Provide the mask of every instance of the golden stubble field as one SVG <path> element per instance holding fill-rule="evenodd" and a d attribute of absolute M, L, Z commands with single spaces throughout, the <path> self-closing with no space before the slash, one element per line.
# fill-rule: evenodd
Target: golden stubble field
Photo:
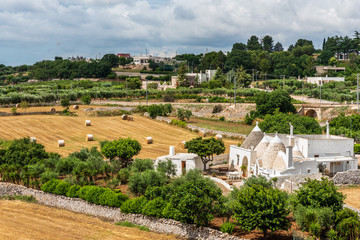
<path fill-rule="evenodd" d="M 358 187 L 350 187 L 340 188 L 339 191 L 346 195 L 345 203 L 357 209 L 360 209 L 360 186 L 356 186 Z"/>
<path fill-rule="evenodd" d="M 134 121 L 123 121 L 120 116 L 112 117 L 100 117 L 90 116 L 83 110 L 91 106 L 85 106 L 81 105 L 79 110 L 69 109 L 74 112 L 79 116 L 37 115 L 27 115 L 5 116 L 0 116 L 0 139 L 10 140 L 28 136 L 31 137 L 36 137 L 38 143 L 43 144 L 48 152 L 56 152 L 65 156 L 84 147 L 89 148 L 93 146 L 100 148 L 99 142 L 105 140 L 114 140 L 120 137 L 130 137 L 139 141 L 142 145 L 142 149 L 140 153 L 137 157 L 142 158 L 150 158 L 154 159 L 160 156 L 169 154 L 169 146 L 175 146 L 176 152 L 186 152 L 186 150 L 182 149 L 180 143 L 191 139 L 198 136 L 196 133 L 177 127 L 136 115 L 134 117 Z M 226 153 L 229 153 L 229 145 L 236 145 L 239 141 L 237 140 L 225 139 Z M 49 111 L 50 107 L 32 107 L 26 110 L 27 112 L 38 111 Z M 145 138 L 150 136 L 154 139 L 154 144 L 145 144 Z M 94 134 L 94 141 L 90 142 L 86 141 L 86 134 Z M 59 148 L 56 142 L 61 139 L 65 140 L 65 147 Z M 11 108 L 0 108 L 0 112 L 10 112 Z M 86 127 L 85 120 L 91 120 L 92 126 Z M 56 111 L 62 111 L 62 107 L 56 106 Z M 24 112 L 24 110 L 18 110 L 19 113 Z M 91 107 L 96 108 L 96 105 Z"/>
<path fill-rule="evenodd" d="M 171 240 L 180 239 L 173 235 L 160 234 L 152 232 L 147 232 L 134 228 L 129 228 L 115 225 L 110 222 L 106 222 L 94 217 L 65 210 L 45 206 L 37 204 L 18 201 L 0 200 L 0 210 L 1 214 L 0 221 L 0 239 L 15 240 L 23 239 L 54 240 L 76 240 L 80 239 L 103 240 L 151 240 L 155 239 L 164 240 Z"/>

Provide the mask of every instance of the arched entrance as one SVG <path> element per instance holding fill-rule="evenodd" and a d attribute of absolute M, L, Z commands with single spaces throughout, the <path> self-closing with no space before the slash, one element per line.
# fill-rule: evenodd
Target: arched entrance
<path fill-rule="evenodd" d="M 313 109 L 309 109 L 308 111 L 307 109 L 305 116 L 308 116 L 313 118 L 317 118 L 317 112 Z"/>
<path fill-rule="evenodd" d="M 245 156 L 242 161 L 241 169 L 242 173 L 243 176 L 246 177 L 248 176 L 248 168 L 247 170 L 248 166 L 248 160 L 247 156 Z"/>

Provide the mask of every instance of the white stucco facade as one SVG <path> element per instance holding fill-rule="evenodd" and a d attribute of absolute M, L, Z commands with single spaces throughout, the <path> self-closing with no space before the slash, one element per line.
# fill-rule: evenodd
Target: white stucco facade
<path fill-rule="evenodd" d="M 179 154 L 161 156 L 156 159 L 155 163 L 155 167 L 157 167 L 158 163 L 162 161 L 167 161 L 168 159 L 172 161 L 172 162 L 176 167 L 176 176 L 180 176 L 180 175 L 184 174 L 190 170 L 194 169 L 198 169 L 203 170 L 203 164 L 200 157 L 196 154 L 190 153 L 177 153 Z"/>

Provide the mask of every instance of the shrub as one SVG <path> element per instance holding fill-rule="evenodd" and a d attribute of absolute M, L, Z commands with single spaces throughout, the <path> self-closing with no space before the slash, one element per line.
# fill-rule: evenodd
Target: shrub
<path fill-rule="evenodd" d="M 164 185 L 166 180 L 166 176 L 162 173 L 160 173 L 154 170 L 146 170 L 145 172 L 141 173 L 136 173 L 132 175 L 129 179 L 129 183 L 128 185 L 131 192 L 137 195 L 141 195 L 145 194 L 146 190 L 148 187 L 157 186 L 162 186 Z"/>
<path fill-rule="evenodd" d="M 354 144 L 354 152 L 356 153 L 360 153 L 360 144 Z"/>
<path fill-rule="evenodd" d="M 189 120 L 192 115 L 192 112 L 190 110 L 186 110 L 181 108 L 178 108 L 177 112 L 177 116 L 179 120 L 184 121 L 185 121 L 185 119 Z"/>
<path fill-rule="evenodd" d="M 46 171 L 40 174 L 40 181 L 41 183 L 45 183 L 52 179 L 56 179 L 58 178 L 58 174 L 53 171 L 49 170 Z"/>
<path fill-rule="evenodd" d="M 123 168 L 118 172 L 118 176 L 117 176 L 118 178 L 121 182 L 121 184 L 125 184 L 127 183 L 130 176 L 130 172 L 129 168 Z"/>
<path fill-rule="evenodd" d="M 147 202 L 142 211 L 143 214 L 149 216 L 153 216 L 159 218 L 163 217 L 162 213 L 163 209 L 166 205 L 165 201 L 160 197 L 158 197 L 154 199 Z"/>
<path fill-rule="evenodd" d="M 222 116 L 218 119 L 221 121 L 225 121 L 225 117 L 223 116 Z"/>
<path fill-rule="evenodd" d="M 71 186 L 70 183 L 69 183 L 62 181 L 58 184 L 57 185 L 55 189 L 54 189 L 53 193 L 59 195 L 63 195 L 65 196 Z"/>
<path fill-rule="evenodd" d="M 319 223 L 315 222 L 314 222 L 310 224 L 309 228 L 309 232 L 313 235 L 317 237 L 319 237 L 321 232 L 321 227 Z"/>
<path fill-rule="evenodd" d="M 166 102 L 174 102 L 175 100 L 174 95 L 170 94 L 165 94 L 163 98 L 163 101 Z"/>
<path fill-rule="evenodd" d="M 296 195 L 297 202 L 302 205 L 306 207 L 310 206 L 314 208 L 330 207 L 334 212 L 336 212 L 342 209 L 343 202 L 345 197 L 342 193 L 338 192 L 333 182 L 323 177 L 322 180 L 315 180 L 307 179 L 307 182 L 301 186 Z"/>
<path fill-rule="evenodd" d="M 61 180 L 57 179 L 51 179 L 51 180 L 47 182 L 41 186 L 41 190 L 45 192 L 53 193 L 53 192 L 58 184 L 62 182 Z"/>
<path fill-rule="evenodd" d="M 88 191 L 92 186 L 85 186 L 81 188 L 80 188 L 78 192 L 77 193 L 78 197 L 84 200 L 86 200 L 86 195 Z"/>
<path fill-rule="evenodd" d="M 142 213 L 142 210 L 143 208 L 146 204 L 147 203 L 147 199 L 143 196 L 141 196 L 141 197 L 127 200 L 122 204 L 120 208 L 121 212 L 126 213 L 131 213 L 138 214 Z"/>
<path fill-rule="evenodd" d="M 343 238 L 352 240 L 357 238 L 360 237 L 360 222 L 358 218 L 351 217 L 343 220 L 336 226 L 336 229 L 341 238 L 342 236 Z"/>
<path fill-rule="evenodd" d="M 99 204 L 102 205 L 113 207 L 121 207 L 122 203 L 126 201 L 128 198 L 127 196 L 121 193 L 116 193 L 113 191 L 109 189 L 105 189 L 103 193 L 99 196 Z"/>
<path fill-rule="evenodd" d="M 81 102 L 82 102 L 87 105 L 89 105 L 91 102 L 91 96 L 88 94 L 84 95 L 82 95 L 81 98 Z"/>
<path fill-rule="evenodd" d="M 170 125 L 174 125 L 182 128 L 185 128 L 187 125 L 185 121 L 177 120 L 178 119 L 173 119 L 170 121 Z"/>
<path fill-rule="evenodd" d="M 69 188 L 67 193 L 66 194 L 67 197 L 76 198 L 78 197 L 78 191 L 80 190 L 81 186 L 77 185 L 74 185 Z"/>
<path fill-rule="evenodd" d="M 101 187 L 94 186 L 90 186 L 85 195 L 85 200 L 91 203 L 98 204 L 99 204 L 99 198 L 101 194 L 105 192 L 106 189 Z"/>
<path fill-rule="evenodd" d="M 136 159 L 136 160 L 132 162 L 131 167 L 131 171 L 134 172 L 143 172 L 147 170 L 151 170 L 154 169 L 154 164 L 152 160 L 150 159 Z"/>
<path fill-rule="evenodd" d="M 149 228 L 145 227 L 146 226 L 136 225 L 127 221 L 123 221 L 125 222 L 118 222 L 114 224 L 116 225 L 126 227 L 134 227 L 139 229 L 140 230 L 148 232 L 150 231 Z"/>
<path fill-rule="evenodd" d="M 225 232 L 223 233 L 227 233 L 231 235 L 235 227 L 236 226 L 232 223 L 230 222 L 227 222 L 223 223 L 220 227 L 220 231 Z"/>
<path fill-rule="evenodd" d="M 223 106 L 221 105 L 215 105 L 213 108 L 212 113 L 219 113 L 223 110 Z"/>

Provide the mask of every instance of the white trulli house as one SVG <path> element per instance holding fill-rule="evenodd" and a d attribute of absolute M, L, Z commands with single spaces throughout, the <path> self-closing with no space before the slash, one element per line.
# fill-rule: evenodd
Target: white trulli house
<path fill-rule="evenodd" d="M 157 167 L 158 163 L 162 161 L 171 160 L 172 162 L 176 167 L 176 176 L 179 176 L 187 172 L 192 169 L 198 169 L 202 170 L 203 168 L 203 164 L 200 157 L 196 154 L 192 153 L 181 153 L 175 154 L 175 148 L 172 146 L 170 146 L 169 155 L 161 156 L 156 159 L 155 163 L 155 167 Z"/>
<path fill-rule="evenodd" d="M 241 166 L 246 166 L 246 175 L 264 175 L 270 177 L 301 175 L 312 174 L 321 172 L 332 175 L 338 172 L 346 171 L 352 169 L 357 169 L 358 164 L 353 151 L 354 140 L 351 138 L 329 135 L 329 127 L 327 123 L 327 135 L 293 135 L 293 127 L 290 123 L 290 134 L 271 134 L 265 135 L 257 124 L 255 127 L 240 147 L 236 146 L 230 146 L 230 152 L 229 167 L 241 172 Z"/>

